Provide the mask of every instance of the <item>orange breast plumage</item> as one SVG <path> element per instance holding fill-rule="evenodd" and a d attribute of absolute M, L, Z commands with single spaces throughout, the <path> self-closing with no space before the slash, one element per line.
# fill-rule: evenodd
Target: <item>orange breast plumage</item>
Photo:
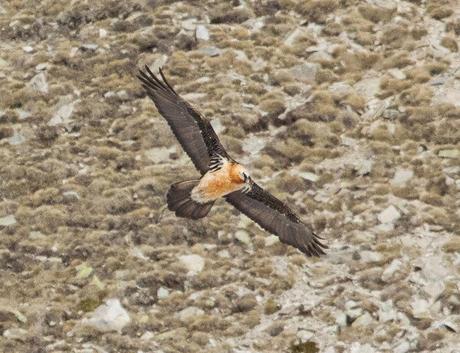
<path fill-rule="evenodd" d="M 240 168 L 242 168 L 239 164 L 226 161 L 219 170 L 212 172 L 207 172 L 201 179 L 199 183 L 192 191 L 192 199 L 198 202 L 203 203 L 213 201 L 232 192 L 242 189 L 244 185 L 244 181 L 240 175 Z"/>

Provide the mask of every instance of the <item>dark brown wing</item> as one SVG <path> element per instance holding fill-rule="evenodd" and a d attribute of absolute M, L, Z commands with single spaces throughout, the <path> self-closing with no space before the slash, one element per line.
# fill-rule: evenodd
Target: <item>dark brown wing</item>
<path fill-rule="evenodd" d="M 211 156 L 215 154 L 219 154 L 228 158 L 227 154 L 210 123 L 204 118 L 176 93 L 172 87 L 167 81 L 161 69 L 159 70 L 162 80 L 156 77 L 146 65 L 145 72 L 140 70 L 138 77 L 141 81 L 144 88 L 162 116 L 166 119 L 174 134 L 184 150 L 189 156 L 197 169 L 203 174 L 207 171 Z"/>
<path fill-rule="evenodd" d="M 281 242 L 288 244 L 295 247 L 304 253 L 309 256 L 318 256 L 324 254 L 324 249 L 328 247 L 324 245 L 319 241 L 319 237 L 293 213 L 291 209 L 278 199 L 264 190 L 258 185 L 254 183 L 251 190 L 247 194 L 240 191 L 234 192 L 226 196 L 226 200 L 236 208 L 257 223 L 266 230 L 278 236 Z"/>

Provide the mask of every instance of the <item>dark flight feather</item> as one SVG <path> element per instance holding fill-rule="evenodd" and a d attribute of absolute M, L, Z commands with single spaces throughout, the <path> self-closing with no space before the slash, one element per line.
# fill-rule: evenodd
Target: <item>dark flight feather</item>
<path fill-rule="evenodd" d="M 293 211 L 277 198 L 264 190 L 258 185 L 254 183 L 250 192 L 244 193 L 240 191 L 233 192 L 225 197 L 228 202 L 267 231 L 278 236 L 281 242 L 288 244 L 297 248 L 308 256 L 318 256 L 322 255 L 327 247 L 321 243 L 318 236 L 293 213 Z"/>
<path fill-rule="evenodd" d="M 203 174 L 207 172 L 211 156 L 217 153 L 225 157 L 229 158 L 210 123 L 204 118 L 188 103 L 179 96 L 168 82 L 160 68 L 160 74 L 162 81 L 145 65 L 145 72 L 140 70 L 138 77 L 142 84 L 148 95 L 154 103 L 160 113 L 167 121 L 177 139 L 185 151 L 189 156 L 197 169 Z"/>

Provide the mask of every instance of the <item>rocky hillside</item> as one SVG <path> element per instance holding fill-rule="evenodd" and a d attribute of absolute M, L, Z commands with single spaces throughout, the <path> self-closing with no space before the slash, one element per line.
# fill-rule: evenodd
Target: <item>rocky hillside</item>
<path fill-rule="evenodd" d="M 0 351 L 20 353 L 65 352 L 87 353 L 122 352 L 228 352 L 353 353 L 458 352 L 460 340 L 460 5 L 457 0 L 267 0 L 240 1 L 104 0 L 98 1 L 13 0 L 0 2 Z M 233 157 L 246 165 L 255 180 L 289 204 L 326 239 L 328 255 L 309 259 L 293 248 L 286 247 L 224 202 L 218 203 L 204 221 L 177 220 L 165 207 L 165 193 L 171 183 L 199 175 L 134 77 L 143 64 L 155 70 L 161 67 L 178 92 L 210 120 Z"/>

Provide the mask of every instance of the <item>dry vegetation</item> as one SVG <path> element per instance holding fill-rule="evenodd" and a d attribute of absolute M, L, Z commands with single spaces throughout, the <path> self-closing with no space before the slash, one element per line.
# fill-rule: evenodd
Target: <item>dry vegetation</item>
<path fill-rule="evenodd" d="M 460 8 L 456 0 L 407 1 L 335 0 L 174 1 L 164 0 L 39 1 L 13 0 L 0 3 L 0 290 L 0 352 L 318 352 L 451 352 L 460 345 L 459 240 L 460 220 L 460 59 L 459 54 Z M 195 222 L 177 219 L 163 207 L 169 183 L 198 175 L 134 77 L 137 68 L 147 64 L 153 68 L 163 67 L 175 88 L 212 120 L 233 157 L 242 161 L 265 187 L 287 201 L 324 236 L 331 249 L 320 259 L 304 258 L 299 252 L 283 245 L 224 203 L 218 204 L 206 220 Z M 82 320 L 109 298 L 118 298 L 132 320 L 121 331 L 102 333 L 82 325 Z M 180 256 L 193 254 L 205 265 L 193 274 Z"/>

